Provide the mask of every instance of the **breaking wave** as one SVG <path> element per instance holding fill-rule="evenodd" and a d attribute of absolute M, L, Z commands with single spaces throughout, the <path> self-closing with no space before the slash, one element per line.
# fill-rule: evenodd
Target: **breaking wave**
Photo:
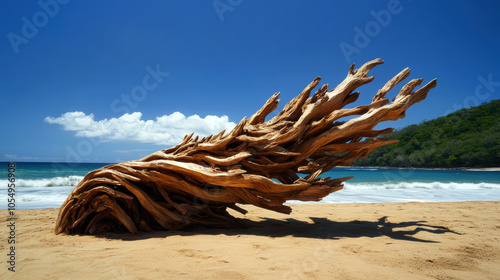
<path fill-rule="evenodd" d="M 454 190 L 452 189 L 461 190 L 484 189 L 500 189 L 500 184 L 483 182 L 479 183 L 472 183 L 450 182 L 408 182 L 386 183 L 350 183 L 346 182 L 344 185 L 344 189 L 371 190 L 394 189 L 426 189 L 443 190 L 447 189 Z"/>
<path fill-rule="evenodd" d="M 70 186 L 76 186 L 85 176 L 79 176 L 73 175 L 75 176 L 58 177 L 39 179 L 17 179 L 15 182 L 16 187 L 47 187 Z M 6 186 L 10 183 L 6 180 L 0 180 L 0 186 Z"/>

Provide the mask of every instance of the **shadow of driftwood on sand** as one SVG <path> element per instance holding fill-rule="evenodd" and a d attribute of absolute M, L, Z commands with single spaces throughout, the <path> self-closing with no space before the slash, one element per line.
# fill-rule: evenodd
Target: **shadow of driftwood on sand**
<path fill-rule="evenodd" d="M 134 235 L 126 233 L 122 234 L 110 233 L 97 236 L 112 239 L 119 239 L 127 241 L 155 238 L 166 238 L 170 236 L 215 235 L 223 234 L 228 236 L 249 235 L 275 237 L 293 236 L 297 237 L 321 239 L 332 239 L 349 238 L 370 237 L 372 238 L 385 236 L 393 239 L 420 242 L 427 242 L 434 243 L 435 241 L 414 237 L 418 232 L 426 232 L 434 234 L 442 234 L 447 233 L 460 234 L 442 226 L 437 226 L 426 224 L 426 221 L 414 221 L 395 223 L 389 222 L 386 216 L 374 221 L 362 221 L 356 220 L 345 222 L 332 221 L 325 218 L 310 217 L 313 223 L 292 219 L 280 220 L 268 218 L 264 218 L 260 221 L 241 220 L 242 227 L 220 228 L 208 228 L 199 226 L 182 231 L 167 231 L 145 232 Z"/>

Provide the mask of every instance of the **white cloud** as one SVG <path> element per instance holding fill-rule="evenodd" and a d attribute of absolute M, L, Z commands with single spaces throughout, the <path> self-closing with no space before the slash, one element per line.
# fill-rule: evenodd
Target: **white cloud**
<path fill-rule="evenodd" d="M 24 156 L 20 156 L 16 154 L 3 154 L 3 158 L 6 160 L 11 160 L 16 161 L 14 160 L 25 161 L 29 161 L 27 160 L 36 161 L 43 161 L 41 160 L 50 161 L 59 161 L 63 160 L 63 158 L 55 157 L 38 157 Z"/>
<path fill-rule="evenodd" d="M 38 157 L 35 157 L 19 156 L 16 154 L 4 154 L 4 158 L 6 159 L 13 160 L 39 160 L 42 158 Z"/>
<path fill-rule="evenodd" d="M 131 149 L 129 150 L 114 150 L 114 152 L 119 153 L 126 154 L 138 152 L 146 152 L 151 151 L 152 153 L 152 150 L 150 149 Z"/>
<path fill-rule="evenodd" d="M 217 116 L 209 115 L 203 118 L 197 115 L 187 117 L 183 114 L 179 112 L 175 112 L 169 115 L 165 115 L 158 117 L 154 120 L 141 120 L 142 113 L 136 112 L 129 114 L 125 114 L 118 118 L 105 119 L 96 121 L 93 114 L 86 115 L 84 112 L 67 112 L 56 118 L 52 117 L 46 117 L 45 122 L 52 124 L 59 124 L 63 126 L 64 130 L 76 131 L 76 136 L 81 137 L 98 138 L 104 141 L 120 140 L 123 141 L 132 141 L 144 143 L 151 143 L 161 145 L 174 145 L 180 143 L 185 135 L 193 133 L 202 137 L 218 133 L 224 129 L 229 132 L 236 124 L 229 121 L 227 116 Z"/>

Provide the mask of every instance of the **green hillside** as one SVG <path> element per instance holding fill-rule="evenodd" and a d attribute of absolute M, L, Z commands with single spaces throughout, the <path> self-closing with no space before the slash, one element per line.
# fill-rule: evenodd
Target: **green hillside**
<path fill-rule="evenodd" d="M 392 144 L 376 149 L 368 158 L 356 160 L 352 165 L 361 166 L 419 167 L 441 168 L 468 167 L 500 167 L 500 100 L 496 100 L 468 109 L 463 109 L 442 117 L 416 125 L 411 125 L 383 137 L 399 139 L 399 143 Z"/>

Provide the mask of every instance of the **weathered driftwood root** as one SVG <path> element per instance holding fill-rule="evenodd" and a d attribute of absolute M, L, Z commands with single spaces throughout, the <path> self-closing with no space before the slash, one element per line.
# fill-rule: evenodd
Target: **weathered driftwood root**
<path fill-rule="evenodd" d="M 279 93 L 274 94 L 261 109 L 248 119 L 244 117 L 232 131 L 200 139 L 188 136 L 177 146 L 157 152 L 138 160 L 113 164 L 91 172 L 77 185 L 61 207 L 54 233 L 95 233 L 127 230 L 132 233 L 154 230 L 179 230 L 189 224 L 220 225 L 232 224 L 237 222 L 225 209 L 229 208 L 245 213 L 237 204 L 251 204 L 282 213 L 291 213 L 291 208 L 282 204 L 288 200 L 318 201 L 327 195 L 342 188 L 342 182 L 352 177 L 334 179 L 317 177 L 336 166 L 349 164 L 357 158 L 365 157 L 378 147 L 398 141 L 384 138 L 373 138 L 379 135 L 390 133 L 393 129 L 372 130 L 381 121 L 402 119 L 407 108 L 425 98 L 429 90 L 436 86 L 436 79 L 414 91 L 423 79 L 414 79 L 406 84 L 391 103 L 384 95 L 395 86 L 409 76 L 410 70 L 406 68 L 388 82 L 375 95 L 371 104 L 348 109 L 342 108 L 358 99 L 359 92 L 353 92 L 356 88 L 373 80 L 368 74 L 369 70 L 384 62 L 376 58 L 356 70 L 352 64 L 345 80 L 332 90 L 328 91 L 328 85 L 324 85 L 311 97 L 310 92 L 319 84 L 320 76 L 315 79 L 276 116 L 265 122 L 266 116 L 277 108 Z M 302 178 L 299 173 L 310 174 Z M 339 121 L 346 117 L 351 117 L 344 121 Z"/>

